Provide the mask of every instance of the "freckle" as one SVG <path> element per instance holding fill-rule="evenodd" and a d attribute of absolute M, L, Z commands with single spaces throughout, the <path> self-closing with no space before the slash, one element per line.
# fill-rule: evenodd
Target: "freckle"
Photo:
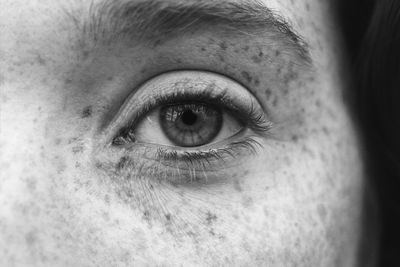
<path fill-rule="evenodd" d="M 287 166 L 290 166 L 292 162 L 291 161 L 289 157 L 286 156 L 285 155 L 284 160 Z"/>
<path fill-rule="evenodd" d="M 302 148 L 302 152 L 307 154 L 313 159 L 315 159 L 315 155 L 316 156 L 314 152 L 307 147 L 308 146 L 303 145 Z"/>
<path fill-rule="evenodd" d="M 275 55 L 276 57 L 280 56 L 281 52 L 278 50 L 275 51 Z"/>
<path fill-rule="evenodd" d="M 275 97 L 272 104 L 274 107 L 277 107 L 278 101 L 278 97 Z"/>
<path fill-rule="evenodd" d="M 327 162 L 328 161 L 326 155 L 322 152 L 320 152 L 319 156 L 322 162 Z"/>
<path fill-rule="evenodd" d="M 159 39 L 158 39 L 154 42 L 153 47 L 156 47 L 160 45 L 161 44 L 161 40 Z"/>
<path fill-rule="evenodd" d="M 254 83 L 257 87 L 260 83 L 259 78 L 258 80 L 257 77 L 254 81 Z"/>
<path fill-rule="evenodd" d="M 317 42 L 317 45 L 320 51 L 323 52 L 324 52 L 324 47 L 319 39 Z"/>
<path fill-rule="evenodd" d="M 255 55 L 251 57 L 251 58 L 253 62 L 258 64 L 262 62 L 262 59 L 259 57 Z"/>
<path fill-rule="evenodd" d="M 319 216 L 321 220 L 322 221 L 324 222 L 325 221 L 327 216 L 327 212 L 325 206 L 322 204 L 318 204 L 317 211 Z"/>
<path fill-rule="evenodd" d="M 308 188 L 312 193 L 313 189 L 313 183 L 312 182 L 308 182 L 307 185 Z"/>
<path fill-rule="evenodd" d="M 30 192 L 34 192 L 36 189 L 37 183 L 37 179 L 34 177 L 29 177 L 28 179 L 27 177 L 26 183 L 27 187 Z"/>
<path fill-rule="evenodd" d="M 310 11 L 310 7 L 309 3 L 306 3 L 306 10 L 309 11 Z"/>
<path fill-rule="evenodd" d="M 95 167 L 98 169 L 105 169 L 103 163 L 102 163 L 98 161 L 95 163 Z"/>
<path fill-rule="evenodd" d="M 269 211 L 267 207 L 265 205 L 263 208 L 264 215 L 267 217 L 269 217 Z"/>
<path fill-rule="evenodd" d="M 246 79 L 246 81 L 250 83 L 252 81 L 252 77 L 250 75 L 247 71 L 243 71 L 241 72 L 242 76 Z"/>
<path fill-rule="evenodd" d="M 251 197 L 245 196 L 247 197 L 243 197 L 242 200 L 242 205 L 246 208 L 248 208 L 252 206 L 253 204 L 253 199 Z"/>
<path fill-rule="evenodd" d="M 219 44 L 219 45 L 221 49 L 225 51 L 227 48 L 227 46 L 225 42 L 224 41 Z"/>
<path fill-rule="evenodd" d="M 284 77 L 284 83 L 287 85 L 294 80 L 298 78 L 298 73 L 296 72 L 291 72 L 287 74 Z"/>
<path fill-rule="evenodd" d="M 323 126 L 322 129 L 322 130 L 324 134 L 329 136 L 330 134 L 330 132 L 327 127 Z"/>
<path fill-rule="evenodd" d="M 116 169 L 117 167 L 117 171 L 120 171 L 125 168 L 125 167 L 129 160 L 129 157 L 125 156 L 121 157 L 121 158 L 117 164 Z"/>
<path fill-rule="evenodd" d="M 209 39 L 208 37 L 208 43 L 211 44 L 215 44 L 216 42 L 214 38 L 210 37 Z"/>
<path fill-rule="evenodd" d="M 113 76 L 109 76 L 107 79 L 109 81 L 111 81 L 115 78 Z"/>
<path fill-rule="evenodd" d="M 205 47 L 201 47 L 201 51 L 204 51 L 202 52 L 206 51 L 206 48 Z"/>
<path fill-rule="evenodd" d="M 83 51 L 82 56 L 84 61 L 85 60 L 86 60 L 89 55 L 89 51 L 88 50 L 84 50 L 86 51 Z"/>
<path fill-rule="evenodd" d="M 108 194 L 107 193 L 104 197 L 104 200 L 106 204 L 110 204 L 110 198 Z"/>
<path fill-rule="evenodd" d="M 337 141 L 335 144 L 335 147 L 339 148 L 339 149 L 343 147 L 343 143 L 341 141 Z"/>
<path fill-rule="evenodd" d="M 38 54 L 37 59 L 38 63 L 43 66 L 46 65 L 46 60 L 44 59 L 39 55 Z"/>
<path fill-rule="evenodd" d="M 81 118 L 86 118 L 91 117 L 92 113 L 92 106 L 88 106 L 84 108 L 81 115 Z"/>
<path fill-rule="evenodd" d="M 169 213 L 165 215 L 165 217 L 167 220 L 168 221 L 172 220 L 171 219 L 171 213 L 170 215 Z"/>
<path fill-rule="evenodd" d="M 66 85 L 67 84 L 68 84 L 72 83 L 72 79 L 68 78 L 65 80 Z"/>
<path fill-rule="evenodd" d="M 215 233 L 213 229 L 210 229 L 209 233 L 211 234 L 209 235 L 215 236 Z"/>
<path fill-rule="evenodd" d="M 143 212 L 143 218 L 147 221 L 151 220 L 150 219 L 150 212 L 147 210 Z"/>
<path fill-rule="evenodd" d="M 208 211 L 206 215 L 206 220 L 207 224 L 210 224 L 217 220 L 217 218 L 216 214 L 214 214 L 209 211 Z"/>
<path fill-rule="evenodd" d="M 26 244 L 27 242 L 28 246 L 32 246 L 36 241 L 37 240 L 36 235 L 34 231 L 32 231 L 28 233 L 25 236 Z"/>
<path fill-rule="evenodd" d="M 293 135 L 291 138 L 293 142 L 297 143 L 299 139 L 298 135 Z"/>
<path fill-rule="evenodd" d="M 73 154 L 82 153 L 84 151 L 84 147 L 82 146 L 74 146 L 72 149 Z"/>
<path fill-rule="evenodd" d="M 242 49 L 247 52 L 249 50 L 249 46 L 246 46 Z"/>
<path fill-rule="evenodd" d="M 233 183 L 234 187 L 235 190 L 239 192 L 242 192 L 243 190 L 240 184 L 240 181 L 237 179 L 235 179 Z"/>
<path fill-rule="evenodd" d="M 218 55 L 218 57 L 221 62 L 225 62 L 225 60 L 223 56 L 222 55 Z"/>
<path fill-rule="evenodd" d="M 269 100 L 271 96 L 272 93 L 270 88 L 268 88 L 265 90 L 265 94 L 268 101 Z"/>
<path fill-rule="evenodd" d="M 103 212 L 102 216 L 105 221 L 109 221 L 110 220 L 110 216 L 108 212 Z"/>
<path fill-rule="evenodd" d="M 288 95 L 289 91 L 287 86 L 286 88 L 283 89 L 283 95 L 286 95 L 284 96 Z"/>

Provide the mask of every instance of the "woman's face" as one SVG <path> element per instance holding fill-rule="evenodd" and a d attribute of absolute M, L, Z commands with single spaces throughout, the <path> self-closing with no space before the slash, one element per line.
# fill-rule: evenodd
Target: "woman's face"
<path fill-rule="evenodd" d="M 175 266 L 180 265 L 223 266 L 355 266 L 358 245 L 364 177 L 357 137 L 342 94 L 347 89 L 346 64 L 341 59 L 341 47 L 330 1 L 230 1 L 131 0 L 55 1 L 1 0 L 1 56 L 0 225 L 0 266 Z"/>

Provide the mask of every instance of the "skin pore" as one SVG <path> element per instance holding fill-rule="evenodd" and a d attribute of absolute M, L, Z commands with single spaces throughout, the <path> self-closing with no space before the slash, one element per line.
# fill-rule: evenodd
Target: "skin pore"
<path fill-rule="evenodd" d="M 0 266 L 356 266 L 361 228 L 364 176 L 357 137 L 342 95 L 347 90 L 346 63 L 342 61 L 341 44 L 332 14 L 332 1 L 261 1 L 289 24 L 305 43 L 288 35 L 288 30 L 266 23 L 253 31 L 238 27 L 207 25 L 197 27 L 196 22 L 168 35 L 160 29 L 145 35 L 128 23 L 125 37 L 110 35 L 113 28 L 102 28 L 96 24 L 91 28 L 87 22 L 105 1 L 27 1 L 1 0 L 1 76 L 0 77 Z M 144 109 L 144 105 L 170 89 L 208 91 L 223 90 L 224 96 L 233 98 L 234 89 L 240 97 L 231 102 L 254 100 L 254 109 L 261 113 L 272 126 L 261 134 L 249 129 L 242 136 L 224 136 L 220 142 L 210 143 L 206 151 L 221 149 L 225 152 L 215 157 L 196 154 L 196 160 L 182 153 L 182 147 L 171 152 L 171 146 L 162 146 L 159 139 L 152 139 L 152 143 L 113 142 L 123 127 L 129 126 L 132 118 Z M 135 133 L 137 139 L 163 134 L 156 123 Z M 251 150 L 248 146 L 236 146 L 234 151 L 227 150 L 246 137 L 256 141 Z M 166 0 L 159 3 L 174 5 L 190 1 Z M 223 86 L 221 75 L 230 81 L 230 86 Z M 102 30 L 92 35 L 96 25 Z M 132 131 L 139 129 L 140 118 Z"/>

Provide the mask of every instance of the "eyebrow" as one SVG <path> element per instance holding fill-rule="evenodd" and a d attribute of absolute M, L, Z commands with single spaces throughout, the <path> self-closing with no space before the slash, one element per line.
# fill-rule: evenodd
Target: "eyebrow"
<path fill-rule="evenodd" d="M 234 2 L 227 0 L 215 1 L 211 0 L 199 1 L 143 0 L 139 1 L 131 0 L 120 1 L 104 0 L 97 4 L 91 4 L 89 12 L 89 19 L 83 24 L 83 32 L 96 42 L 113 42 L 120 39 L 144 40 L 157 44 L 181 35 L 201 30 L 213 32 L 219 29 L 223 30 L 224 35 L 252 37 L 258 37 L 262 34 L 267 34 L 273 40 L 286 49 L 294 53 L 305 63 L 310 64 L 311 60 L 308 45 L 285 19 L 277 14 L 257 0 L 248 1 L 244 0 Z"/>

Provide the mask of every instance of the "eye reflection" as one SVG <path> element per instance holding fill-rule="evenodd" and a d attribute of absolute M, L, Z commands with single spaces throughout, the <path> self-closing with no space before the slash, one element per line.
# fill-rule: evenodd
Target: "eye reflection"
<path fill-rule="evenodd" d="M 160 121 L 162 129 L 166 135 L 175 145 L 185 147 L 201 146 L 212 141 L 221 130 L 222 122 L 222 113 L 220 109 L 206 104 L 198 104 L 194 103 L 192 104 L 179 104 L 166 106 L 160 109 Z"/>

